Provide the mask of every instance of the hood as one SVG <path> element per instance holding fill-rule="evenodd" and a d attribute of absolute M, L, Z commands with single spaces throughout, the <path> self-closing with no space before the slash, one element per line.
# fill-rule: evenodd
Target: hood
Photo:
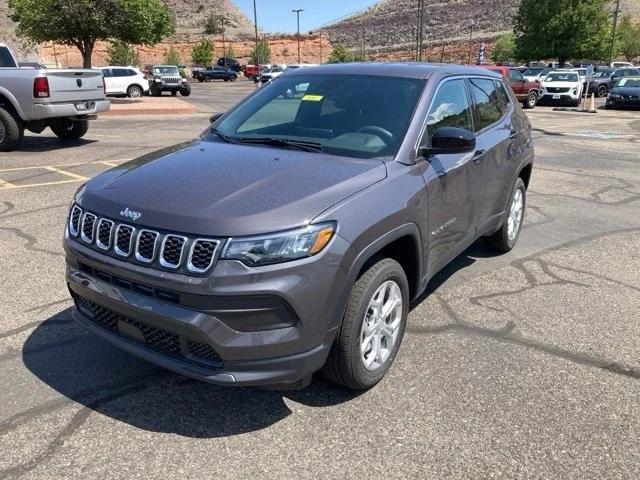
<path fill-rule="evenodd" d="M 332 205 L 386 177 L 386 168 L 383 161 L 371 159 L 363 160 L 302 151 L 212 142 L 199 139 L 192 142 L 163 149 L 114 168 L 95 177 L 79 192 L 77 200 L 83 207 L 109 217 L 145 227 L 206 236 L 236 236 L 266 233 L 298 227 L 310 221 Z M 135 221 L 120 214 L 126 210 L 139 213 L 140 217 Z"/>
<path fill-rule="evenodd" d="M 640 96 L 640 88 L 636 87 L 614 87 L 611 92 L 617 94 L 627 96 L 632 96 L 636 97 Z"/>

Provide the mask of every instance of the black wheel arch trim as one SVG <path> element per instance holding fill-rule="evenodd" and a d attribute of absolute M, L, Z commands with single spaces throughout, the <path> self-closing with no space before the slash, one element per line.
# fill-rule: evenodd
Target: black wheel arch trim
<path fill-rule="evenodd" d="M 345 285 L 330 323 L 329 328 L 333 328 L 340 325 L 349 296 L 351 292 L 351 288 L 356 281 L 359 273 L 369 260 L 374 257 L 376 253 L 400 238 L 408 236 L 413 240 L 416 250 L 416 259 L 418 266 L 414 280 L 410 278 L 410 282 L 415 282 L 416 290 L 412 296 L 411 301 L 421 294 L 427 284 L 424 278 L 424 257 L 421 231 L 417 224 L 413 223 L 407 223 L 394 228 L 378 238 L 360 251 L 350 266 L 346 280 Z"/>

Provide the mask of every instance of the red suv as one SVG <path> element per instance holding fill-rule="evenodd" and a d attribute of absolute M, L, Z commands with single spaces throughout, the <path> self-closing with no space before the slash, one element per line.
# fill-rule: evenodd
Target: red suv
<path fill-rule="evenodd" d="M 536 82 L 530 82 L 526 81 L 521 72 L 516 68 L 501 66 L 484 66 L 483 68 L 499 73 L 509 81 L 511 87 L 517 98 L 523 105 L 524 109 L 531 109 L 535 107 L 539 97 L 540 84 Z"/>

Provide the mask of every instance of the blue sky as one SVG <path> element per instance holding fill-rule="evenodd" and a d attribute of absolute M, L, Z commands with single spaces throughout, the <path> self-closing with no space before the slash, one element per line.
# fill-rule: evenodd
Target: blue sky
<path fill-rule="evenodd" d="M 296 15 L 291 13 L 291 9 L 303 9 L 300 15 L 300 26 L 301 32 L 307 32 L 338 18 L 376 3 L 376 0 L 256 0 L 258 17 L 258 27 L 267 32 L 296 32 Z M 253 23 L 253 0 L 232 0 L 251 19 Z"/>

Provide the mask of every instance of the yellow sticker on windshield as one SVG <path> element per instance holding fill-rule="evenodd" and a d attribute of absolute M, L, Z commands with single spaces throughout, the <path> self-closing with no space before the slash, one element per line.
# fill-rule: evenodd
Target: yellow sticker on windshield
<path fill-rule="evenodd" d="M 303 96 L 302 100 L 305 101 L 319 102 L 324 98 L 322 97 L 324 96 L 320 95 L 307 94 Z"/>

